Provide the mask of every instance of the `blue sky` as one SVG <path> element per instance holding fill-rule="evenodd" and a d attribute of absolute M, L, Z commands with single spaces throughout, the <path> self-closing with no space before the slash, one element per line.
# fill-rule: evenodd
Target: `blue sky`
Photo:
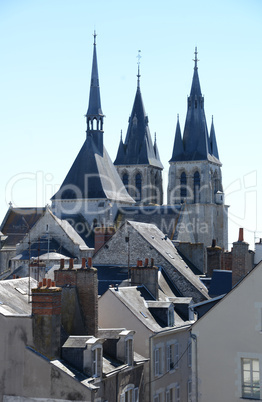
<path fill-rule="evenodd" d="M 0 0 L 0 122 L 1 144 L 0 197 L 0 222 L 8 209 L 8 202 L 12 201 L 14 206 L 41 206 L 46 204 L 59 187 L 76 156 L 85 138 L 85 115 L 88 103 L 93 43 L 93 30 L 97 32 L 97 48 L 102 108 L 106 116 L 104 141 L 111 158 L 115 160 L 121 129 L 125 135 L 136 90 L 137 54 L 141 49 L 141 89 L 152 137 L 156 131 L 160 155 L 164 168 L 164 189 L 167 185 L 168 161 L 171 157 L 178 112 L 182 131 L 186 114 L 187 101 L 193 74 L 194 48 L 198 47 L 199 73 L 202 92 L 205 97 L 205 109 L 208 128 L 213 114 L 221 162 L 226 202 L 229 206 L 229 242 L 237 240 L 239 227 L 245 227 L 245 238 L 253 249 L 254 237 L 262 237 L 262 219 L 259 206 L 262 200 L 261 124 L 262 62 L 262 4 L 261 0 L 237 1 L 190 1 L 164 0 L 160 2 L 137 0 L 131 2 L 100 0 L 95 1 L 83 0 Z"/>

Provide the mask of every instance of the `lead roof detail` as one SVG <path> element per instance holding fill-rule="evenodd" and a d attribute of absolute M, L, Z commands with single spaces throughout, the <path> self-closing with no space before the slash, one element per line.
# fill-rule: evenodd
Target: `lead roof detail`
<path fill-rule="evenodd" d="M 180 127 L 177 126 L 172 157 L 169 162 L 184 161 L 208 160 L 220 164 L 213 122 L 211 129 L 211 137 L 209 137 L 204 108 L 204 98 L 202 95 L 199 79 L 197 61 L 198 63 L 197 54 L 197 47 L 195 50 L 194 71 L 190 95 L 188 98 L 187 112 L 183 136 L 183 141 L 181 138 Z"/>

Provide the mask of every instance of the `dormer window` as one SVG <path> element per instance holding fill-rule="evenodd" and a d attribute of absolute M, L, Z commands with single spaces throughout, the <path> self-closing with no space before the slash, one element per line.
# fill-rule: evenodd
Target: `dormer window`
<path fill-rule="evenodd" d="M 173 327 L 174 325 L 174 309 L 172 305 L 171 308 L 168 309 L 168 325 L 169 327 Z"/>
<path fill-rule="evenodd" d="M 125 339 L 125 363 L 129 365 L 132 365 L 133 363 L 133 338 L 131 337 Z"/>
<path fill-rule="evenodd" d="M 100 377 L 102 373 L 102 348 L 100 345 L 95 347 L 92 350 L 92 376 L 95 377 Z"/>

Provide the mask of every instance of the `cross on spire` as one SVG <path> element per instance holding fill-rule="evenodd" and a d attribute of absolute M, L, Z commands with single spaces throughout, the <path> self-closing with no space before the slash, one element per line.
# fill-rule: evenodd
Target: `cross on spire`
<path fill-rule="evenodd" d="M 197 59 L 197 53 L 198 55 L 197 48 L 196 46 L 195 49 L 195 53 L 194 51 L 195 57 L 193 60 L 195 63 L 194 69 L 195 69 L 199 68 L 197 66 L 197 61 L 198 63 L 199 59 Z"/>
<path fill-rule="evenodd" d="M 140 76 L 141 78 L 140 71 L 140 60 L 142 56 L 141 55 L 141 50 L 138 50 L 138 56 L 137 54 L 138 63 L 137 61 L 138 67 L 138 72 L 137 76 L 138 80 L 137 85 L 139 89 L 140 86 Z"/>

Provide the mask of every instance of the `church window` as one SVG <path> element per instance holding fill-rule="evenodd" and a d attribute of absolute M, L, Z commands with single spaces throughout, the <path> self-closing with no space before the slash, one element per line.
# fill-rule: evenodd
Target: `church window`
<path fill-rule="evenodd" d="M 136 196 L 136 201 L 141 201 L 141 197 L 142 183 L 142 177 L 140 173 L 137 173 L 135 177 Z"/>
<path fill-rule="evenodd" d="M 122 180 L 124 185 L 127 190 L 128 190 L 128 184 L 129 178 L 127 173 L 124 173 L 122 177 Z"/>
<path fill-rule="evenodd" d="M 181 203 L 183 203 L 185 198 L 187 197 L 187 178 L 185 172 L 182 172 L 180 179 L 180 191 Z"/>
<path fill-rule="evenodd" d="M 194 173 L 194 203 L 196 203 L 200 202 L 200 175 L 198 171 Z"/>

